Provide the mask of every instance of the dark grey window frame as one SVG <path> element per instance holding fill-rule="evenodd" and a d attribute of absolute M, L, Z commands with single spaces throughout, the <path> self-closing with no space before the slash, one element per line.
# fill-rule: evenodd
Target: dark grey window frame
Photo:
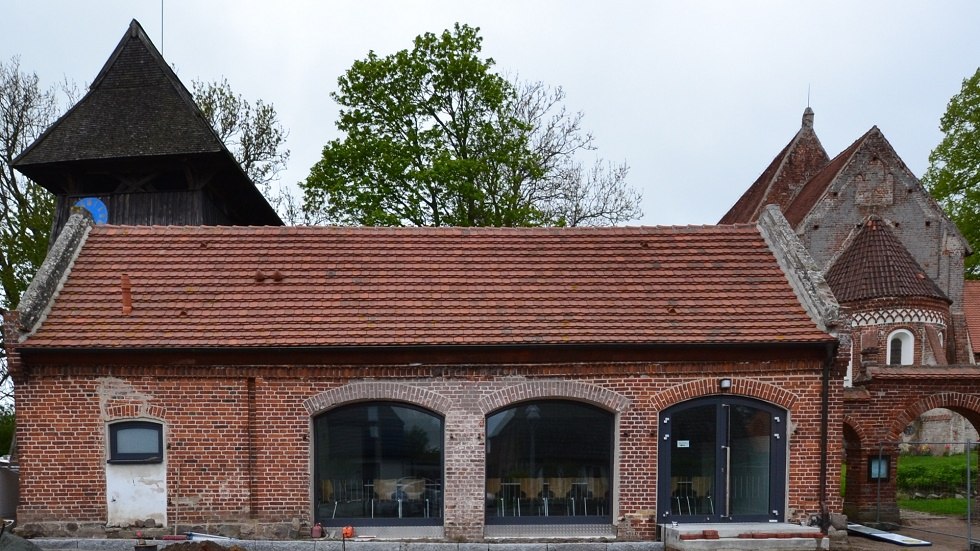
<path fill-rule="evenodd" d="M 163 424 L 151 421 L 123 421 L 109 424 L 109 458 L 106 463 L 115 464 L 154 464 L 163 462 Z M 131 429 L 148 429 L 156 432 L 156 452 L 119 452 L 119 433 Z"/>

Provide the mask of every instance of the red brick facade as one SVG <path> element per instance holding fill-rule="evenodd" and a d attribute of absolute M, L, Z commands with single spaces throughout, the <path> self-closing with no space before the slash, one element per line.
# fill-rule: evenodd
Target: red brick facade
<path fill-rule="evenodd" d="M 866 521 L 879 520 L 893 522 L 898 520 L 895 474 L 902 431 L 919 416 L 932 409 L 945 408 L 964 416 L 974 426 L 980 426 L 980 397 L 977 392 L 980 382 L 980 372 L 973 366 L 956 366 L 942 367 L 918 366 L 880 367 L 871 369 L 871 379 L 863 386 L 845 392 L 844 442 L 848 468 L 847 475 L 845 511 L 849 517 Z M 880 454 L 890 457 L 890 478 L 879 483 L 868 481 L 868 461 Z"/>
<path fill-rule="evenodd" d="M 312 497 L 311 467 L 311 417 L 338 405 L 367 400 L 399 400 L 445 416 L 445 538 L 470 541 L 482 539 L 484 524 L 484 421 L 488 413 L 516 402 L 551 397 L 585 402 L 616 414 L 614 520 L 621 539 L 653 539 L 656 522 L 658 412 L 682 401 L 718 393 L 718 378 L 732 378 L 731 394 L 755 398 L 786 409 L 790 420 L 787 518 L 805 517 L 820 511 L 821 354 L 817 351 L 795 360 L 624 362 L 575 364 L 520 364 L 396 366 L 240 366 L 104 365 L 36 364 L 18 375 L 22 491 L 18 523 L 28 531 L 57 535 L 100 533 L 105 522 L 106 422 L 127 418 L 154 419 L 165 424 L 168 517 L 179 531 L 203 528 L 250 536 L 296 537 L 296 519 L 302 528 L 310 526 Z M 837 486 L 840 447 L 831 439 L 826 497 L 830 511 L 840 511 Z M 837 383 L 830 394 L 830 426 L 840 426 L 841 394 Z"/>

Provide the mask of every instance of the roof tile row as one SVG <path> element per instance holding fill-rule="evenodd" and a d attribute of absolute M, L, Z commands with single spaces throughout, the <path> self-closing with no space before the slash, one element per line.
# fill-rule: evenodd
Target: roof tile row
<path fill-rule="evenodd" d="M 123 348 L 398 345 L 503 344 L 690 344 L 830 341 L 805 313 L 755 225 L 686 227 L 555 229 L 432 228 L 94 227 L 48 317 L 24 346 Z M 122 274 L 130 280 L 132 311 L 124 314 Z"/>

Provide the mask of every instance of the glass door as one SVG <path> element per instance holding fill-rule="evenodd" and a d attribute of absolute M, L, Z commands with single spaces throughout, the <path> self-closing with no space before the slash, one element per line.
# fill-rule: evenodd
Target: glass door
<path fill-rule="evenodd" d="M 738 397 L 716 396 L 683 403 L 663 411 L 660 417 L 658 510 L 662 522 L 779 521 L 784 519 L 785 477 L 785 411 L 762 402 Z"/>

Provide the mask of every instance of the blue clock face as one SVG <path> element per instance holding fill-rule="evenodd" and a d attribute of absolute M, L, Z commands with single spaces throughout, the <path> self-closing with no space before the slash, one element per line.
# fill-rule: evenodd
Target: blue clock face
<path fill-rule="evenodd" d="M 90 212 L 96 224 L 105 224 L 108 219 L 108 211 L 106 206 L 100 199 L 93 197 L 86 197 L 76 202 L 75 206 L 84 208 Z"/>

